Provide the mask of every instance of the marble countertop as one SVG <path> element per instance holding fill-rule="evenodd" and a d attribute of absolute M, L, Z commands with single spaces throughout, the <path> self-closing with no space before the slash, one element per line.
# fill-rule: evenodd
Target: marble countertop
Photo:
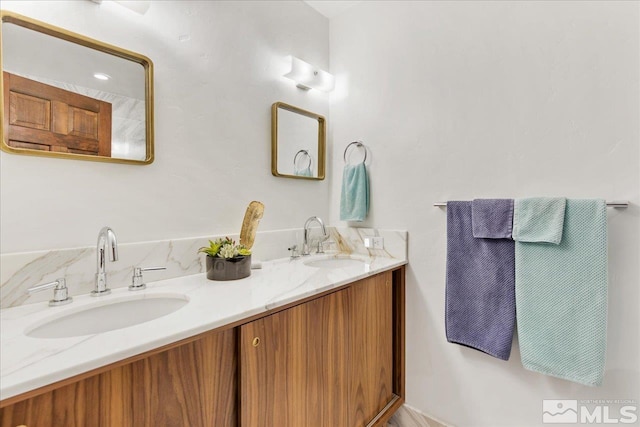
<path fill-rule="evenodd" d="M 0 310 L 0 401 L 8 398 L 127 358 L 276 308 L 405 264 L 407 260 L 394 258 L 351 256 L 365 262 L 341 268 L 316 268 L 304 264 L 319 257 L 313 256 L 293 260 L 285 259 L 266 262 L 248 278 L 229 282 L 208 281 L 204 273 L 147 283 L 148 289 L 130 293 L 126 287 L 113 290 L 112 294 L 98 299 L 85 295 L 75 296 L 71 304 L 59 307 L 50 307 L 44 302 Z M 96 334 L 67 338 L 46 339 L 27 337 L 24 332 L 35 324 L 41 323 L 51 316 L 63 315 L 91 305 L 107 303 L 128 297 L 137 298 L 160 296 L 160 294 L 182 294 L 189 299 L 188 304 L 174 312 L 154 320 L 125 328 Z"/>

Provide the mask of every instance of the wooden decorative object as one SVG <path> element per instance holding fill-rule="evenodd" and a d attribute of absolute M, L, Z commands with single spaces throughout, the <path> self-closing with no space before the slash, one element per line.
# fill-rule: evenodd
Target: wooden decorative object
<path fill-rule="evenodd" d="M 258 201 L 252 201 L 247 208 L 244 218 L 240 234 L 240 244 L 244 245 L 247 249 L 251 249 L 254 243 L 256 233 L 259 222 L 264 213 L 264 205 Z"/>

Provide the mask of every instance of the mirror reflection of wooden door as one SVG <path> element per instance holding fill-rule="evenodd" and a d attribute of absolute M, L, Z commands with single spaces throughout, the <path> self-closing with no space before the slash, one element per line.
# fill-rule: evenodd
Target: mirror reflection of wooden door
<path fill-rule="evenodd" d="M 111 157 L 111 104 L 72 92 L 9 73 L 3 71 L 5 114 L 4 121 L 5 141 L 10 147 Z"/>

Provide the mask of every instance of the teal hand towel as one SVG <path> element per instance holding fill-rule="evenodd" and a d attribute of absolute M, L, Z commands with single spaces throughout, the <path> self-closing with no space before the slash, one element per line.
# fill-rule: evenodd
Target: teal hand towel
<path fill-rule="evenodd" d="M 313 175 L 312 170 L 311 172 L 311 167 L 307 167 L 307 168 L 300 170 L 294 170 L 294 175 L 299 176 L 308 177 L 312 177 Z"/>
<path fill-rule="evenodd" d="M 565 217 L 565 212 L 566 198 L 528 198 L 526 199 L 516 199 L 514 205 L 514 217 L 518 216 L 518 223 L 514 221 L 512 234 L 514 240 L 522 242 L 545 242 L 557 244 L 561 242 Z"/>
<path fill-rule="evenodd" d="M 340 220 L 347 221 L 362 221 L 366 218 L 369 208 L 369 185 L 366 167 L 364 162 L 356 165 L 345 165 L 343 172 L 343 176 L 340 209 Z"/>
<path fill-rule="evenodd" d="M 547 237 L 558 233 L 556 221 L 551 221 L 546 228 L 541 226 L 527 238 L 544 239 L 540 242 L 519 241 L 514 231 L 515 247 L 515 282 L 517 325 L 522 363 L 526 369 L 592 386 L 601 385 L 604 373 L 606 342 L 607 297 L 607 233 L 606 202 L 602 200 L 570 200 L 566 201 L 562 238 L 559 244 L 544 243 Z M 520 209 L 514 209 L 514 230 L 524 221 L 539 215 L 557 219 L 558 212 L 552 215 L 544 209 L 538 212 L 533 204 L 526 206 L 520 203 Z"/>

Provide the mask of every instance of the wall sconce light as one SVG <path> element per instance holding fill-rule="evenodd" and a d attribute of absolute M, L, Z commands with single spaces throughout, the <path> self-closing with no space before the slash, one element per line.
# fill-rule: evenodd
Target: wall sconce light
<path fill-rule="evenodd" d="M 295 57 L 290 56 L 290 71 L 283 75 L 297 83 L 297 87 L 304 90 L 315 89 L 325 92 L 329 92 L 333 90 L 335 86 L 335 77 L 329 73 L 313 66 Z"/>

